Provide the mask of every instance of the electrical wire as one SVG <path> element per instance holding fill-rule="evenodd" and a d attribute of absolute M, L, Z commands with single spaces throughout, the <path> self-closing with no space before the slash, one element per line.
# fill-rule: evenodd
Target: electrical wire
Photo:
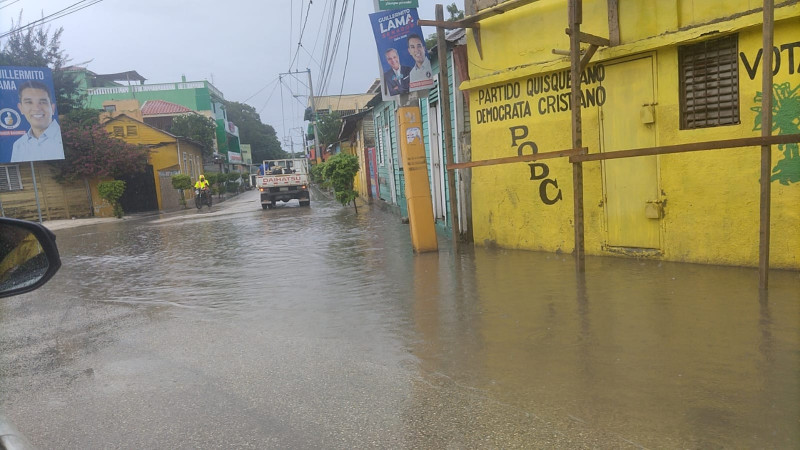
<path fill-rule="evenodd" d="M 258 111 L 259 115 L 262 112 L 265 107 L 266 107 L 275 91 L 275 87 L 276 89 L 278 85 L 278 83 L 276 83 L 267 99 L 260 109 Z"/>
<path fill-rule="evenodd" d="M 284 136 L 286 136 L 285 112 L 284 104 L 283 91 L 284 91 L 283 86 L 281 89 L 281 101 L 282 123 L 282 131 Z M 285 85 L 282 81 L 282 77 L 279 77 L 280 82 L 281 86 Z"/>
<path fill-rule="evenodd" d="M 270 82 L 253 94 L 244 100 L 242 103 L 246 103 L 246 102 L 254 97 L 267 88 L 273 83 L 278 82 L 278 77 Z"/>
<path fill-rule="evenodd" d="M 0 39 L 1 39 L 15 33 L 23 31 L 30 28 L 48 23 L 60 18 L 70 15 L 83 9 L 87 8 L 103 1 L 104 0 L 81 0 L 63 9 L 49 15 L 41 18 L 0 35 Z"/>
<path fill-rule="evenodd" d="M 341 98 L 343 92 L 343 88 L 347 72 L 347 68 L 349 60 L 349 55 L 353 26 L 353 21 L 355 14 L 355 1 L 351 12 L 351 20 L 349 33 L 348 37 L 346 57 L 344 67 L 342 74 L 342 82 L 340 88 L 339 97 L 337 101 L 337 109 L 339 109 Z"/>
<path fill-rule="evenodd" d="M 10 3 L 6 5 L 0 6 L 0 9 L 3 9 L 8 7 L 20 1 L 21 0 L 15 0 Z M 6 0 L 4 1 L 0 1 L 0 5 L 2 5 L 2 3 L 5 3 L 12 0 Z"/>
<path fill-rule="evenodd" d="M 348 0 L 343 1 L 341 11 L 338 16 L 338 22 L 336 18 L 336 7 L 337 1 L 335 0 L 330 16 L 330 22 L 327 31 L 327 38 L 323 58 L 323 70 L 319 77 L 318 84 L 320 87 L 320 92 L 326 92 L 330 81 L 339 47 L 341 40 L 341 35 L 345 20 Z"/>
<path fill-rule="evenodd" d="M 298 46 L 293 57 L 288 70 L 291 71 L 297 58 L 301 44 L 302 44 L 302 40 L 307 23 L 311 6 L 314 0 L 309 0 L 308 6 L 306 10 L 306 17 L 301 30 L 298 40 Z M 301 13 L 302 11 L 302 4 L 301 6 Z"/>

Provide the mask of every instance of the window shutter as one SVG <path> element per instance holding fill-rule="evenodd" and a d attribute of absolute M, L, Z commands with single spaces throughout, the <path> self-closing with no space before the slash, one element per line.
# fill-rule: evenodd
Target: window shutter
<path fill-rule="evenodd" d="M 739 112 L 738 61 L 738 35 L 733 35 L 685 46 L 679 47 L 679 66 L 681 99 L 681 129 L 690 129 L 712 127 L 740 123 Z"/>

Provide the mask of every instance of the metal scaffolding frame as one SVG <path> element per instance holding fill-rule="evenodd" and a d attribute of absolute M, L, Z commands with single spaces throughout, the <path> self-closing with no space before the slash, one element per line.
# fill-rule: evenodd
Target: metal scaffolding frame
<path fill-rule="evenodd" d="M 761 137 L 721 140 L 590 154 L 587 148 L 583 146 L 580 95 L 581 73 L 599 47 L 619 45 L 620 41 L 618 14 L 619 10 L 618 0 L 607 0 L 608 10 L 609 38 L 605 38 L 581 32 L 583 0 L 568 0 L 568 27 L 565 32 L 570 36 L 570 58 L 571 84 L 571 96 L 572 148 L 557 151 L 454 164 L 451 145 L 447 149 L 447 169 L 452 181 L 454 170 L 563 157 L 568 157 L 573 169 L 573 197 L 575 265 L 577 273 L 585 273 L 583 162 L 665 154 L 759 146 L 761 150 L 760 190 L 759 263 L 759 289 L 768 289 L 771 195 L 770 177 L 772 144 L 800 143 L 800 134 L 772 136 L 772 95 L 762 95 Z M 533 3 L 539 0 L 510 0 L 467 17 L 459 21 L 445 22 L 441 13 L 442 5 L 436 5 L 436 20 L 419 20 L 421 26 L 436 26 L 440 42 L 444 40 L 443 29 L 471 28 L 478 54 L 482 58 L 480 21 Z M 774 29 L 774 0 L 763 0 L 763 32 L 762 93 L 772 92 L 773 78 L 772 68 Z M 582 55 L 580 47 L 581 43 L 589 44 L 588 48 Z M 553 53 L 564 54 L 568 52 L 553 49 Z"/>

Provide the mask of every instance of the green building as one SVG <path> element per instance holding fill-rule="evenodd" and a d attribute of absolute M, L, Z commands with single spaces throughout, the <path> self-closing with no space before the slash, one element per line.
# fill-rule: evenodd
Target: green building
<path fill-rule="evenodd" d="M 228 120 L 224 104 L 224 95 L 208 81 L 188 81 L 183 76 L 181 82 L 168 83 L 146 84 L 146 79 L 134 71 L 100 75 L 78 66 L 70 69 L 86 94 L 85 107 L 103 110 L 103 102 L 113 100 L 123 100 L 136 99 L 141 104 L 149 100 L 161 100 L 181 105 L 215 119 L 217 126 L 217 151 L 227 157 L 228 152 L 241 153 L 238 127 Z"/>

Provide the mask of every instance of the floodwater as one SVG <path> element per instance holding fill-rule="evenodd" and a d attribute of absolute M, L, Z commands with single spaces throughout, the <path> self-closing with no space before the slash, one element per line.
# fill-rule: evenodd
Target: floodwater
<path fill-rule="evenodd" d="M 440 253 L 412 255 L 408 227 L 375 205 L 354 211 L 317 195 L 309 209 L 292 204 L 261 211 L 254 191 L 207 209 L 57 230 L 64 266 L 50 283 L 36 292 L 0 301 L 0 387 L 3 412 L 38 448 L 755 448 L 797 448 L 800 444 L 800 273 L 771 271 L 769 293 L 759 294 L 757 269 L 667 263 L 635 259 L 587 257 L 585 278 L 577 278 L 570 255 L 469 248 L 456 252 L 440 237 Z"/>

